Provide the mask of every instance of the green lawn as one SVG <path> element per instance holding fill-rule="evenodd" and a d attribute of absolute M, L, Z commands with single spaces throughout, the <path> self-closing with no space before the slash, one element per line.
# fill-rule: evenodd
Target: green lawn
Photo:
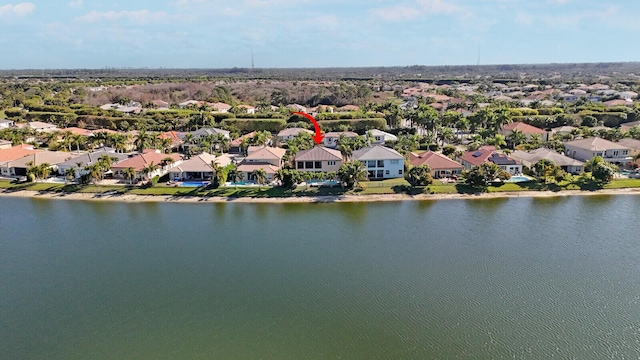
<path fill-rule="evenodd" d="M 121 194 L 130 194 L 155 196 L 162 195 L 175 196 L 222 197 L 236 198 L 241 197 L 264 198 L 274 198 L 355 194 L 362 195 L 385 194 L 438 194 L 475 193 L 479 191 L 462 184 L 443 184 L 437 181 L 426 187 L 412 187 L 404 180 L 393 179 L 377 182 L 362 182 L 364 189 L 360 191 L 346 190 L 339 187 L 329 188 L 320 188 L 300 186 L 294 190 L 287 190 L 277 187 L 241 187 L 226 187 L 215 189 L 172 187 L 161 185 L 150 188 L 136 188 L 121 186 L 84 185 L 72 185 L 48 183 L 22 183 L 16 184 L 6 180 L 0 180 L 0 188 L 10 192 L 24 190 L 44 192 L 89 193 L 101 193 L 115 191 Z M 506 183 L 499 186 L 490 186 L 486 191 L 491 192 L 503 192 L 581 190 L 593 191 L 599 189 L 596 185 L 577 176 L 572 182 L 562 182 L 558 184 L 547 184 L 534 182 L 520 183 Z M 640 188 L 640 179 L 615 179 L 614 181 L 604 186 L 605 189 Z"/>

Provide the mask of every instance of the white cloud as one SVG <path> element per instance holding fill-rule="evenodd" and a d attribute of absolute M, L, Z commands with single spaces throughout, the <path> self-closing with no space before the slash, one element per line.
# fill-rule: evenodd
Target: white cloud
<path fill-rule="evenodd" d="M 5 16 L 9 17 L 14 16 L 23 16 L 29 14 L 34 11 L 36 7 L 33 3 L 27 2 L 19 3 L 14 5 L 10 4 L 0 6 L 0 18 Z"/>
<path fill-rule="evenodd" d="M 378 19 L 390 21 L 396 21 L 411 20 L 422 16 L 443 14 L 448 15 L 458 13 L 462 14 L 466 11 L 460 6 L 454 4 L 443 0 L 416 0 L 411 2 L 392 6 L 373 9 L 369 12 L 373 17 Z"/>
<path fill-rule="evenodd" d="M 111 21 L 116 21 L 123 20 L 132 21 L 138 23 L 147 23 L 161 21 L 167 19 L 167 13 L 162 11 L 158 12 L 153 12 L 146 10 L 141 10 L 137 11 L 107 11 L 103 12 L 97 11 L 92 11 L 82 16 L 74 18 L 78 21 L 88 22 Z"/>
<path fill-rule="evenodd" d="M 82 7 L 83 5 L 83 0 L 72 0 L 67 4 L 71 7 Z"/>

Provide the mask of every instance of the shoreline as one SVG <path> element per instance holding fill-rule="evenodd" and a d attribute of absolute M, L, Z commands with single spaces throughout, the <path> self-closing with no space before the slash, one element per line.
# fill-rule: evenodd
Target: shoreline
<path fill-rule="evenodd" d="M 547 198 L 573 196 L 611 195 L 640 195 L 640 188 L 624 188 L 622 189 L 605 189 L 593 191 L 578 190 L 544 191 L 494 192 L 489 193 L 467 194 L 421 194 L 417 195 L 397 194 L 345 195 L 285 197 L 280 198 L 274 197 L 263 198 L 251 197 L 206 197 L 159 195 L 137 195 L 133 194 L 117 195 L 104 195 L 97 193 L 64 193 L 23 190 L 11 192 L 0 191 L 0 197 L 11 197 L 41 199 L 125 202 L 160 202 L 183 203 L 322 203 L 341 202 L 345 203 L 366 202 L 415 201 L 460 200 L 472 200 L 510 198 Z"/>

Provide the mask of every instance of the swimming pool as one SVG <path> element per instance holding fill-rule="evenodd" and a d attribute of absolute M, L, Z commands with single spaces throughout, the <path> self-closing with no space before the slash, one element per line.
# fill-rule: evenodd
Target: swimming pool
<path fill-rule="evenodd" d="M 532 181 L 532 179 L 526 176 L 518 175 L 514 176 L 504 182 L 512 183 L 527 182 Z"/>
<path fill-rule="evenodd" d="M 180 187 L 202 187 L 207 186 L 211 183 L 208 181 L 184 181 L 179 184 Z"/>

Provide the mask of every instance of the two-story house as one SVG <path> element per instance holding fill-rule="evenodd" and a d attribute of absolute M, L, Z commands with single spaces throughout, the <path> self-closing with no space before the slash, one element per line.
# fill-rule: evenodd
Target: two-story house
<path fill-rule="evenodd" d="M 338 171 L 342 163 L 342 156 L 340 151 L 320 146 L 315 146 L 313 148 L 301 151 L 296 154 L 294 162 L 295 167 L 298 171 L 317 172 L 333 172 Z"/>
<path fill-rule="evenodd" d="M 369 179 L 379 179 L 400 178 L 404 177 L 404 157 L 395 150 L 379 145 L 366 147 L 352 152 L 353 159 L 360 161 L 365 167 L 368 172 Z"/>
<path fill-rule="evenodd" d="M 627 168 L 632 160 L 631 153 L 631 149 L 623 145 L 616 143 L 598 137 L 589 138 L 576 140 L 565 143 L 565 154 L 572 158 L 585 162 L 597 156 L 601 157 L 606 161 Z"/>

